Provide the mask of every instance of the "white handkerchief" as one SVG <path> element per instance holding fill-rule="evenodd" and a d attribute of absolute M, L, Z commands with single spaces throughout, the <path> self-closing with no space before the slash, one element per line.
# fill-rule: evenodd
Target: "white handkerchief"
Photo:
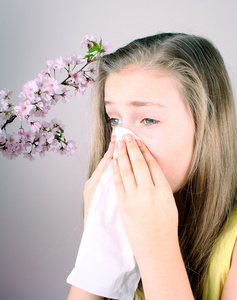
<path fill-rule="evenodd" d="M 113 179 L 112 162 L 105 172 L 95 192 L 90 209 L 78 253 L 75 266 L 67 279 L 68 283 L 94 294 L 109 298 L 123 300 L 132 300 L 140 279 L 140 273 L 129 244 L 122 222 L 118 206 Z M 127 129 L 118 126 L 113 133 L 116 134 L 116 140 L 121 140 L 124 134 L 129 133 L 135 136 L 132 132 Z"/>

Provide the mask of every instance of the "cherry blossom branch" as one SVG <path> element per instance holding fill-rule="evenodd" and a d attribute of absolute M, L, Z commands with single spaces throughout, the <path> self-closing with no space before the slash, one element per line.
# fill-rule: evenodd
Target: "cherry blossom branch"
<path fill-rule="evenodd" d="M 45 155 L 47 151 L 55 151 L 67 155 L 72 154 L 75 150 L 76 146 L 73 140 L 68 141 L 64 135 L 64 125 L 59 121 L 54 119 L 49 122 L 42 121 L 41 119 L 45 118 L 51 107 L 61 101 L 64 103 L 69 102 L 72 96 L 71 92 L 73 89 L 76 97 L 82 96 L 88 88 L 92 88 L 97 74 L 96 63 L 100 58 L 108 49 L 107 44 L 102 44 L 102 39 L 98 42 L 94 36 L 85 36 L 81 42 L 81 47 L 87 49 L 85 56 L 73 55 L 64 58 L 60 57 L 55 60 L 48 60 L 46 69 L 42 70 L 35 79 L 29 81 L 24 84 L 22 90 L 18 96 L 19 102 L 17 105 L 13 104 L 10 98 L 12 92 L 6 89 L 0 91 L 0 152 L 9 159 L 13 159 L 21 155 L 33 161 L 37 152 L 41 157 Z M 16 120 L 20 121 L 20 125 L 18 133 L 7 133 L 7 126 Z M 56 78 L 56 72 L 60 72 L 66 71 L 66 77 L 60 84 Z M 28 131 L 24 129 L 23 122 L 29 127 Z"/>
<path fill-rule="evenodd" d="M 13 115 L 8 119 L 7 120 L 2 126 L 1 129 L 2 131 L 8 124 L 12 123 L 15 119 L 16 118 L 18 117 L 15 115 Z"/>

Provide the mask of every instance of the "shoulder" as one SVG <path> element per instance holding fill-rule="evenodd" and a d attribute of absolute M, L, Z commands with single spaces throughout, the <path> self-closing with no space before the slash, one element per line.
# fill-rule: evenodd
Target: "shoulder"
<path fill-rule="evenodd" d="M 232 213 L 230 217 L 229 227 L 232 232 L 232 239 L 234 239 L 234 243 L 233 248 L 231 255 L 230 266 L 229 272 L 226 280 L 224 286 L 222 294 L 221 300 L 232 300 L 237 299 L 237 288 L 236 284 L 237 280 L 237 233 L 237 205 L 235 205 L 235 206 Z"/>
<path fill-rule="evenodd" d="M 204 295 L 203 299 L 221 299 L 228 300 L 237 299 L 237 294 L 234 293 L 235 288 L 237 293 L 236 285 L 237 279 L 237 247 L 236 243 L 237 235 L 237 205 L 235 205 L 228 219 L 225 224 L 219 237 L 211 253 L 208 271 L 207 278 L 204 289 Z M 233 294 L 233 298 L 229 297 Z"/>
<path fill-rule="evenodd" d="M 222 295 L 221 300 L 232 300 L 237 299 L 237 284 L 236 286 L 237 278 L 237 244 L 235 241 L 235 246 L 233 252 L 231 261 L 231 265 L 230 270 L 225 283 Z"/>

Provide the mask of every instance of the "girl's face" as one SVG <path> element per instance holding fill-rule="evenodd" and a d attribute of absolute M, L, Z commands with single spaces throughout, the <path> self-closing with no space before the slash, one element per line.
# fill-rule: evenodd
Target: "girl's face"
<path fill-rule="evenodd" d="M 194 148 L 194 143 L 195 127 L 192 115 L 182 100 L 179 92 L 177 80 L 172 76 L 164 72 L 155 71 L 142 69 L 136 66 L 132 66 L 120 72 L 113 73 L 107 78 L 105 86 L 105 103 L 106 111 L 110 119 L 111 125 L 114 128 L 118 126 L 128 128 L 142 140 L 159 164 L 171 187 L 173 192 L 177 192 L 184 184 L 189 170 Z"/>

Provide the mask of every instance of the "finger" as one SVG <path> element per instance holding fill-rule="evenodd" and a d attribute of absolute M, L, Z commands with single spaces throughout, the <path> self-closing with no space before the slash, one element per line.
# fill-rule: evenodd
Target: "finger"
<path fill-rule="evenodd" d="M 116 148 L 118 165 L 120 174 L 124 187 L 127 192 L 134 189 L 137 185 L 132 168 L 129 157 L 127 151 L 125 142 L 123 140 L 116 142 Z"/>
<path fill-rule="evenodd" d="M 111 161 L 113 157 L 113 155 L 115 148 L 115 141 L 111 141 L 109 145 L 108 149 L 104 155 L 104 156 L 98 165 L 97 169 L 99 170 L 106 169 L 107 166 Z"/>
<path fill-rule="evenodd" d="M 113 159 L 113 155 L 115 147 L 115 143 L 112 139 L 111 141 L 109 147 L 103 158 L 102 158 L 100 162 L 93 173 L 90 179 L 90 183 L 93 185 L 98 183 L 103 175 L 108 166 L 112 160 Z"/>
<path fill-rule="evenodd" d="M 145 159 L 142 153 L 138 144 L 142 143 L 137 141 L 136 141 L 134 137 L 133 136 L 129 134 L 130 135 L 125 135 L 125 137 L 129 158 L 131 162 L 132 168 L 137 184 L 137 185 L 141 185 L 146 186 L 153 184 L 153 180 L 152 180 L 149 168 Z"/>
<path fill-rule="evenodd" d="M 159 186 L 163 186 L 164 184 L 168 184 L 168 182 L 165 176 L 158 163 L 144 143 L 140 141 L 140 147 L 139 147 L 142 154 L 145 159 L 146 163 L 148 166 L 151 176 L 152 180 L 154 185 Z"/>

